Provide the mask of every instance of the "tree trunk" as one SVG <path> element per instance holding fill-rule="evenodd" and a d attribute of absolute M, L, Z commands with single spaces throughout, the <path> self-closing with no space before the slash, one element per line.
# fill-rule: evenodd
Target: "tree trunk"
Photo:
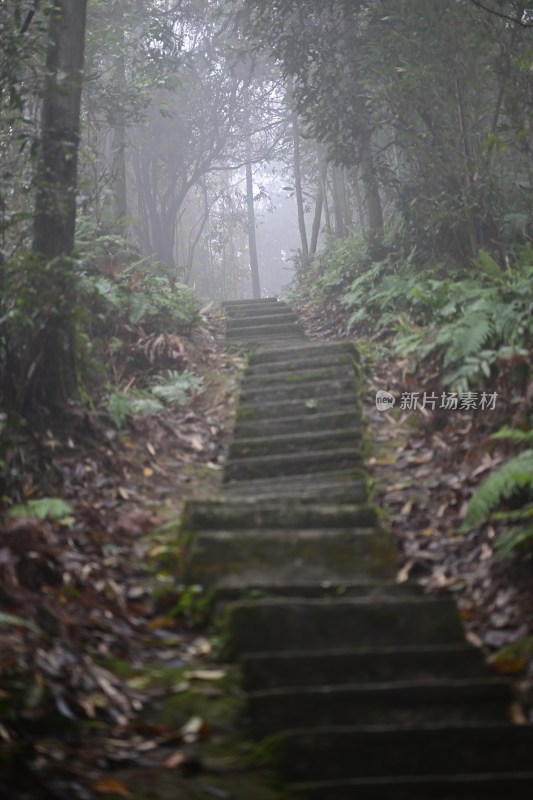
<path fill-rule="evenodd" d="M 126 159 L 125 155 L 126 141 L 125 115 L 122 102 L 120 100 L 118 106 L 113 112 L 112 123 L 114 132 L 112 150 L 112 171 L 114 179 L 114 201 L 116 221 L 122 222 L 128 214 L 127 204 Z M 119 52 L 114 59 L 114 69 L 115 81 L 118 97 L 124 96 L 126 77 L 124 47 L 124 9 L 122 3 L 116 3 L 113 15 L 117 30 Z"/>
<path fill-rule="evenodd" d="M 247 196 L 247 212 L 249 252 L 252 288 L 252 294 L 254 299 L 260 299 L 261 295 L 259 275 L 259 270 L 257 250 L 255 214 L 254 206 L 253 183 L 253 177 L 251 159 L 251 143 L 248 138 L 247 147 L 246 178 Z"/>
<path fill-rule="evenodd" d="M 318 144 L 317 149 L 317 153 L 319 161 L 320 181 L 322 189 L 323 204 L 325 215 L 326 231 L 328 235 L 332 234 L 331 216 L 328 199 L 328 192 L 327 179 L 328 165 L 326 160 L 322 155 L 320 146 Z"/>
<path fill-rule="evenodd" d="M 353 168 L 351 172 L 352 178 L 352 183 L 354 194 L 356 200 L 357 212 L 359 221 L 359 225 L 362 230 L 366 226 L 365 211 L 359 178 L 358 173 L 356 168 Z"/>
<path fill-rule="evenodd" d="M 323 193 L 321 181 L 319 181 L 315 205 L 315 210 L 313 219 L 312 230 L 309 252 L 312 255 L 316 254 L 322 214 L 323 204 Z"/>
<path fill-rule="evenodd" d="M 360 145 L 361 176 L 365 191 L 365 198 L 368 222 L 368 227 L 375 232 L 380 231 L 383 227 L 383 213 L 379 189 L 371 146 L 371 137 L 369 131 L 364 131 Z"/>
<path fill-rule="evenodd" d="M 335 235 L 339 238 L 345 238 L 346 234 L 346 229 L 344 215 L 344 211 L 342 194 L 341 173 L 340 168 L 334 165 L 332 166 L 332 187 L 333 203 L 335 226 Z"/>
<path fill-rule="evenodd" d="M 295 190 L 298 215 L 298 220 L 304 265 L 308 262 L 309 251 L 305 221 L 305 216 L 302 187 L 300 148 L 300 133 L 297 113 L 293 112 L 291 116 L 292 122 L 294 149 L 294 164 L 293 168 L 294 172 Z"/>
<path fill-rule="evenodd" d="M 85 36 L 86 0 L 56 0 L 50 15 L 46 64 L 46 78 L 42 110 L 41 135 L 36 174 L 36 195 L 34 221 L 33 252 L 37 258 L 35 278 L 40 274 L 44 292 L 42 296 L 43 327 L 37 340 L 28 378 L 34 399 L 49 405 L 55 405 L 76 396 L 77 389 L 72 311 L 76 301 L 75 283 L 68 260 L 74 246 L 76 203 L 77 162 L 80 131 L 80 108 Z M 46 268 L 39 266 L 43 261 L 49 264 Z"/>

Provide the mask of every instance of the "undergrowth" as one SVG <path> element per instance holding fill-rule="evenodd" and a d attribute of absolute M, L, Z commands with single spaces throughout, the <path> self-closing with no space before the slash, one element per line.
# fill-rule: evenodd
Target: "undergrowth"
<path fill-rule="evenodd" d="M 504 438 L 509 442 L 509 458 L 499 469 L 492 473 L 472 496 L 463 531 L 491 522 L 499 524 L 496 551 L 500 557 L 523 552 L 533 543 L 533 460 L 531 414 L 527 399 L 531 393 L 533 374 L 533 248 L 529 242 L 517 249 L 513 258 L 500 263 L 484 249 L 468 264 L 446 263 L 420 264 L 415 251 L 400 254 L 385 232 L 384 256 L 378 261 L 372 260 L 372 250 L 361 233 L 342 240 L 332 238 L 314 260 L 295 291 L 322 306 L 335 300 L 345 311 L 346 325 L 354 337 L 375 342 L 381 349 L 385 346 L 395 355 L 407 360 L 413 370 L 432 375 L 438 385 L 459 394 L 497 390 L 512 418 L 511 424 L 495 435 L 496 440 Z"/>

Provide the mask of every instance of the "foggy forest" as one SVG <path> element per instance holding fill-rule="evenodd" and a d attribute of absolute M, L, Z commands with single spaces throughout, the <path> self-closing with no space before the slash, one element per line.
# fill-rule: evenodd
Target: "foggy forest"
<path fill-rule="evenodd" d="M 0 0 L 0 800 L 178 800 L 471 800 L 531 798 L 533 787 L 533 6 L 523 0 Z"/>

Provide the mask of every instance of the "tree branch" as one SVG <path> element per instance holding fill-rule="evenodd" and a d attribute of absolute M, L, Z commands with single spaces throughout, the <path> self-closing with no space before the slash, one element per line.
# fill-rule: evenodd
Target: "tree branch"
<path fill-rule="evenodd" d="M 513 16 L 499 12 L 486 6 L 479 0 L 470 0 L 474 5 L 489 13 L 498 17 L 514 23 L 518 25 L 523 28 L 533 28 L 533 21 L 529 22 L 523 20 Z"/>

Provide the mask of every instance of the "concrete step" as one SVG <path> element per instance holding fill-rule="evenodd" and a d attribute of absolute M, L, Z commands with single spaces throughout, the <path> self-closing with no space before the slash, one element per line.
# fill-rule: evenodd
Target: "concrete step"
<path fill-rule="evenodd" d="M 451 724 L 439 724 L 384 726 L 377 728 L 368 726 L 346 727 L 338 726 L 312 730 L 291 730 L 279 736 L 279 761 L 281 773 L 287 780 L 296 782 L 303 781 L 409 776 L 464 775 L 481 775 L 489 771 L 498 774 L 531 771 L 533 746 L 533 727 L 499 723 L 473 723 Z"/>
<path fill-rule="evenodd" d="M 329 450 L 351 447 L 355 449 L 362 449 L 362 435 L 360 426 L 351 429 L 329 430 L 307 433 L 297 433 L 277 435 L 265 435 L 261 437 L 245 438 L 237 435 L 230 444 L 228 452 L 229 459 L 233 459 L 242 457 L 297 453 L 308 451 Z"/>
<path fill-rule="evenodd" d="M 340 395 L 351 392 L 354 404 L 357 399 L 357 390 L 355 377 L 352 375 L 345 378 L 338 378 L 334 380 L 328 379 L 321 381 L 312 381 L 308 382 L 279 384 L 274 386 L 259 386 L 255 385 L 249 386 L 244 382 L 240 394 L 240 403 L 247 404 L 264 403 L 297 399 L 303 399 L 309 401 L 326 398 L 330 395 Z"/>
<path fill-rule="evenodd" d="M 305 800 L 529 800 L 533 795 L 533 771 L 499 773 L 488 772 L 468 775 L 452 774 L 425 776 L 412 775 L 348 780 L 339 780 L 294 784 L 290 788 L 290 797 Z"/>
<path fill-rule="evenodd" d="M 449 598 L 417 597 L 399 597 L 392 595 L 379 598 L 343 598 L 328 600 L 296 600 L 288 601 L 272 599 L 236 603 L 229 606 L 228 629 L 228 652 L 236 656 L 246 653 L 300 649 L 311 650 L 322 650 L 326 648 L 402 646 L 463 643 L 464 635 L 453 601 Z"/>
<path fill-rule="evenodd" d="M 443 679 L 485 677 L 491 674 L 480 651 L 469 645 L 461 643 L 449 645 L 436 644 L 430 647 L 425 645 L 391 647 L 312 651 L 290 651 L 273 653 L 254 653 L 244 655 L 241 660 L 244 691 L 264 689 L 342 684 L 353 682 L 358 684 L 408 680 Z"/>
<path fill-rule="evenodd" d="M 299 502 L 315 503 L 317 496 L 327 502 L 352 503 L 366 502 L 368 495 L 368 485 L 365 479 L 354 479 L 353 472 L 339 472 L 333 471 L 329 473 L 314 473 L 312 482 L 305 476 L 296 475 L 279 478 L 260 478 L 230 482 L 224 485 L 224 496 L 233 499 L 253 499 L 258 502 L 284 500 L 293 498 Z"/>
<path fill-rule="evenodd" d="M 269 598 L 286 599 L 290 598 L 303 599 L 327 599 L 371 597 L 377 599 L 384 597 L 388 598 L 393 595 L 401 599 L 406 593 L 404 584 L 391 584 L 389 575 L 386 580 L 372 580 L 365 577 L 354 580 L 323 580 L 312 583 L 287 583 L 283 584 L 270 582 L 255 583 L 252 589 L 247 589 L 244 593 L 240 587 L 219 587 L 216 591 L 216 600 L 222 603 L 233 603 L 245 599 L 262 599 Z"/>
<path fill-rule="evenodd" d="M 262 307 L 266 305 L 275 304 L 279 302 L 277 296 L 272 297 L 253 299 L 229 300 L 222 301 L 222 307 L 227 309 L 238 308 L 245 306 L 258 307 Z"/>
<path fill-rule="evenodd" d="M 264 314 L 261 316 L 241 316 L 234 318 L 226 318 L 226 332 L 239 330 L 259 326 L 264 326 L 273 324 L 278 325 L 290 323 L 298 323 L 298 318 L 290 309 L 282 310 L 281 314 L 277 309 L 275 314 Z"/>
<path fill-rule="evenodd" d="M 255 457 L 242 457 L 228 460 L 225 467 L 223 481 L 239 480 L 247 480 L 271 476 L 310 475 L 330 470 L 335 471 L 346 469 L 362 469 L 363 461 L 360 452 L 355 448 L 346 448 L 333 450 L 309 451 L 301 453 L 259 456 Z"/>
<path fill-rule="evenodd" d="M 190 545 L 186 575 L 187 582 L 204 586 L 237 587 L 265 585 L 308 585 L 314 583 L 352 581 L 360 577 L 369 580 L 392 580 L 395 574 L 397 558 L 396 546 L 390 536 L 380 533 L 373 528 L 362 527 L 355 529 L 285 529 L 281 528 L 265 529 L 202 531 L 194 534 Z"/>
<path fill-rule="evenodd" d="M 320 342 L 296 346 L 282 350 L 278 348 L 264 349 L 260 352 L 251 354 L 249 361 L 250 367 L 255 367 L 259 365 L 291 361 L 294 364 L 299 361 L 309 360 L 318 357 L 348 355 L 356 360 L 356 352 L 352 343 L 328 343 Z"/>
<path fill-rule="evenodd" d="M 338 395 L 315 397 L 278 401 L 255 402 L 251 404 L 243 404 L 238 407 L 236 414 L 236 423 L 292 417 L 298 417 L 303 418 L 313 416 L 314 414 L 331 413 L 353 409 L 356 402 L 356 396 L 352 390 Z"/>
<path fill-rule="evenodd" d="M 348 407 L 329 412 L 321 412 L 315 411 L 311 413 L 307 408 L 305 415 L 281 418 L 255 419 L 251 421 L 246 421 L 246 415 L 242 415 L 235 423 L 234 432 L 235 437 L 242 438 L 250 438 L 301 435 L 312 433 L 325 433 L 337 430 L 361 430 L 361 413 L 357 407 Z"/>
<path fill-rule="evenodd" d="M 254 306 L 246 305 L 230 307 L 226 309 L 227 321 L 248 318 L 260 319 L 265 317 L 270 318 L 289 313 L 293 313 L 290 307 L 285 303 L 279 302 L 266 304 L 262 306 Z"/>
<path fill-rule="evenodd" d="M 508 683 L 500 678 L 477 678 L 466 680 L 433 680 L 368 684 L 327 685 L 301 688 L 292 687 L 250 692 L 246 699 L 246 715 L 255 733 L 261 737 L 289 729 L 297 719 L 298 726 L 311 728 L 335 725 L 354 725 L 377 726 L 381 725 L 450 722 L 509 722 L 513 697 Z"/>
<path fill-rule="evenodd" d="M 333 352 L 325 354 L 311 345 L 308 357 L 296 360 L 276 360 L 271 362 L 261 363 L 252 362 L 247 368 L 246 373 L 247 378 L 253 379 L 268 375 L 280 376 L 287 373 L 292 374 L 297 374 L 302 371 L 309 371 L 325 369 L 353 369 L 357 366 L 357 362 L 352 353 L 346 352 L 337 353 Z"/>
<path fill-rule="evenodd" d="M 183 525 L 189 530 L 203 531 L 210 530 L 232 530 L 272 528 L 290 529 L 295 528 L 309 529 L 318 528 L 326 529 L 337 528 L 354 529 L 360 527 L 373 527 L 378 525 L 378 516 L 374 506 L 361 504 L 329 504 L 325 502 L 303 503 L 296 499 L 274 502 L 259 502 L 255 499 L 249 500 L 189 501 L 182 516 Z"/>
<path fill-rule="evenodd" d="M 301 359 L 297 361 L 276 361 L 266 364 L 249 365 L 246 370 L 246 380 L 263 380 L 271 376 L 277 380 L 282 380 L 288 375 L 298 375 L 303 372 L 331 373 L 333 376 L 337 375 L 337 370 L 350 370 L 354 373 L 358 365 L 350 353 L 341 353 L 337 355 L 332 354 L 326 355 L 317 354 L 308 359 Z"/>
<path fill-rule="evenodd" d="M 226 328 L 226 338 L 229 342 L 234 339 L 246 339 L 254 340 L 258 337 L 269 337 L 275 335 L 302 335 L 302 330 L 298 322 L 277 322 L 273 321 L 271 322 L 265 322 L 261 324 L 256 324 L 234 329 L 230 328 Z"/>
<path fill-rule="evenodd" d="M 337 365 L 333 367 L 327 367 L 313 368 L 304 363 L 301 368 L 293 370 L 254 374 L 247 370 L 242 381 L 243 387 L 247 389 L 275 387 L 279 385 L 284 386 L 306 383 L 329 381 L 334 381 L 340 379 L 354 379 L 355 374 L 353 365 L 349 363 Z"/>

